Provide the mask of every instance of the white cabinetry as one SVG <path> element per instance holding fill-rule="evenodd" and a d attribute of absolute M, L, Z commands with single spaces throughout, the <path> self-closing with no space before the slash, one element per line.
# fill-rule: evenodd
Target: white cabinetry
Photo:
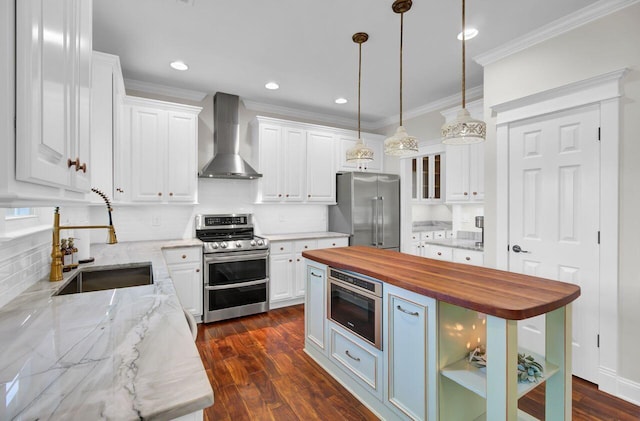
<path fill-rule="evenodd" d="M 374 159 L 370 162 L 359 163 L 346 161 L 346 154 L 348 150 L 356 145 L 358 139 L 356 132 L 352 135 L 346 134 L 341 134 L 337 136 L 338 142 L 338 149 L 337 147 L 338 156 L 336 160 L 339 164 L 337 170 L 342 171 L 382 172 L 384 159 L 384 136 L 372 134 L 362 134 L 365 145 L 373 150 L 374 154 Z"/>
<path fill-rule="evenodd" d="M 484 144 L 463 145 L 448 145 L 446 155 L 446 180 L 447 184 L 446 197 L 446 202 L 482 202 L 484 198 Z"/>
<path fill-rule="evenodd" d="M 387 330 L 387 379 L 388 389 L 385 394 L 385 403 L 400 415 L 415 420 L 435 419 L 436 410 L 435 393 L 431 397 L 428 391 L 436 385 L 435 346 L 435 300 L 385 284 L 385 303 L 389 304 L 384 314 L 388 317 Z"/>
<path fill-rule="evenodd" d="M 340 247 L 349 245 L 347 237 L 325 238 L 314 238 L 271 242 L 269 263 L 270 279 L 270 309 L 278 308 L 302 303 L 304 301 L 306 282 L 306 275 L 305 260 L 302 256 L 302 252 L 321 248 Z"/>
<path fill-rule="evenodd" d="M 194 246 L 192 247 L 164 248 L 163 252 L 170 276 L 179 299 L 183 307 L 187 310 L 200 322 L 203 311 L 203 289 L 202 266 L 202 246 Z"/>
<path fill-rule="evenodd" d="M 334 162 L 335 149 L 334 134 L 329 132 L 311 131 L 307 131 L 307 137 L 306 172 L 307 202 L 335 203 L 336 189 Z"/>
<path fill-rule="evenodd" d="M 91 102 L 91 174 L 92 186 L 105 193 L 115 201 L 122 200 L 124 190 L 118 186 L 114 189 L 114 163 L 120 163 L 119 155 L 121 151 L 120 142 L 120 131 L 122 114 L 122 103 L 125 93 L 119 58 L 117 56 L 93 51 Z M 91 195 L 91 201 L 103 203 L 101 198 L 96 195 Z"/>
<path fill-rule="evenodd" d="M 479 266 L 484 266 L 483 252 L 471 250 L 454 248 L 453 251 L 453 262 L 460 263 L 469 264 Z"/>
<path fill-rule="evenodd" d="M 304 312 L 305 310 L 305 338 L 306 346 L 313 346 L 320 352 L 326 355 L 327 351 L 326 342 L 327 338 L 326 307 L 326 280 L 327 266 L 313 262 L 306 267 L 306 289 L 309 294 L 306 294 Z"/>
<path fill-rule="evenodd" d="M 411 235 L 411 243 L 410 254 L 423 257 L 434 259 L 454 262 L 479 266 L 483 266 L 484 262 L 483 256 L 483 252 L 478 250 L 472 250 L 455 247 L 444 246 L 430 243 L 430 241 L 447 238 L 448 231 L 426 231 L 424 232 L 413 232 Z"/>
<path fill-rule="evenodd" d="M 15 180 L 53 187 L 57 190 L 49 190 L 48 195 L 81 200 L 91 187 L 90 144 L 90 116 L 92 41 L 92 2 L 78 0 L 16 1 L 15 23 L 16 33 L 16 125 Z M 80 193 L 67 195 L 61 192 L 68 191 Z"/>
<path fill-rule="evenodd" d="M 130 161 L 124 162 L 121 171 L 131 177 L 121 177 L 130 180 L 131 201 L 144 202 L 194 202 L 197 194 L 197 119 L 201 108 L 133 97 L 126 97 L 124 102 L 125 106 L 125 117 L 124 121 L 126 142 L 130 149 Z"/>

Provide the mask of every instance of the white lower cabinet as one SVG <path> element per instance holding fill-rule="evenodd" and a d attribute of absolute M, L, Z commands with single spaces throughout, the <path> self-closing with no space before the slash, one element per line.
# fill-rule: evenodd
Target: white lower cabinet
<path fill-rule="evenodd" d="M 483 266 L 484 262 L 483 256 L 483 252 L 463 249 L 453 249 L 453 261 L 457 263 L 461 263 L 479 266 Z"/>
<path fill-rule="evenodd" d="M 307 275 L 306 278 L 306 289 L 307 293 L 305 299 L 305 342 L 306 346 L 313 346 L 326 356 L 327 349 L 326 344 L 327 333 L 326 304 L 326 278 L 327 266 L 314 263 L 306 266 Z"/>
<path fill-rule="evenodd" d="M 429 347 L 431 339 L 428 322 L 430 318 L 428 312 L 432 311 L 431 318 L 435 312 L 435 304 L 434 300 L 403 291 L 398 289 L 386 293 L 388 306 L 386 315 L 388 320 L 387 349 L 387 367 L 388 389 L 385 395 L 387 404 L 400 414 L 415 420 L 423 420 L 427 419 L 429 380 L 429 373 L 435 372 L 435 367 L 429 367 Z"/>
<path fill-rule="evenodd" d="M 302 252 L 321 248 L 340 247 L 349 245 L 347 237 L 325 238 L 319 238 L 314 237 L 303 239 L 271 242 L 269 262 L 270 294 L 270 308 L 272 309 L 304 303 L 306 284 L 306 273 L 305 260 L 302 256 Z"/>
<path fill-rule="evenodd" d="M 425 249 L 426 251 L 423 256 L 429 258 L 448 261 L 452 261 L 453 257 L 453 249 L 449 247 L 445 247 L 431 244 L 427 244 Z"/>
<path fill-rule="evenodd" d="M 187 310 L 195 317 L 197 321 L 200 321 L 203 313 L 203 289 L 202 266 L 202 250 L 201 246 L 170 248 L 163 249 L 163 254 L 175 289 L 182 306 Z"/>

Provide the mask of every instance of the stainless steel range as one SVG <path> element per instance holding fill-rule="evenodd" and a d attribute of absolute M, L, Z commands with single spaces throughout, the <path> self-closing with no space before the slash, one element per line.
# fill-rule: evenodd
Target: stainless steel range
<path fill-rule="evenodd" d="M 268 240 L 254 235 L 252 214 L 224 214 L 222 215 L 197 215 L 195 222 L 195 236 L 203 242 L 204 264 L 204 323 L 268 311 L 269 288 L 268 265 L 269 245 Z"/>

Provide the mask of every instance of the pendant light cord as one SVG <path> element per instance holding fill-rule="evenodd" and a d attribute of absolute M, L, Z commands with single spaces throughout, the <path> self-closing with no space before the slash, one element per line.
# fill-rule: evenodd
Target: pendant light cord
<path fill-rule="evenodd" d="M 465 0 L 462 0 L 462 108 L 464 109 L 466 106 L 466 92 L 465 81 L 466 77 L 465 73 L 466 69 L 466 50 L 465 45 L 466 35 L 465 30 L 466 32 L 465 17 Z"/>
<path fill-rule="evenodd" d="M 401 18 L 400 45 L 400 88 L 399 92 L 400 102 L 400 127 L 403 123 L 403 19 L 404 13 L 400 13 Z"/>
<path fill-rule="evenodd" d="M 358 82 L 358 139 L 361 139 L 361 79 L 362 57 L 362 44 L 360 41 L 359 46 L 359 59 Z"/>

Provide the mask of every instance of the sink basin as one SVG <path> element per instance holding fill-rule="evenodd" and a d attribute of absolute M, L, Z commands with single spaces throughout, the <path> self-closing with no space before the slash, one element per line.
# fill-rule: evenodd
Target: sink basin
<path fill-rule="evenodd" d="M 62 289 L 56 295 L 65 295 L 86 292 L 131 287 L 135 286 L 148 285 L 153 283 L 152 268 L 150 263 L 144 263 L 139 265 L 113 268 L 87 268 L 81 271 Z"/>

